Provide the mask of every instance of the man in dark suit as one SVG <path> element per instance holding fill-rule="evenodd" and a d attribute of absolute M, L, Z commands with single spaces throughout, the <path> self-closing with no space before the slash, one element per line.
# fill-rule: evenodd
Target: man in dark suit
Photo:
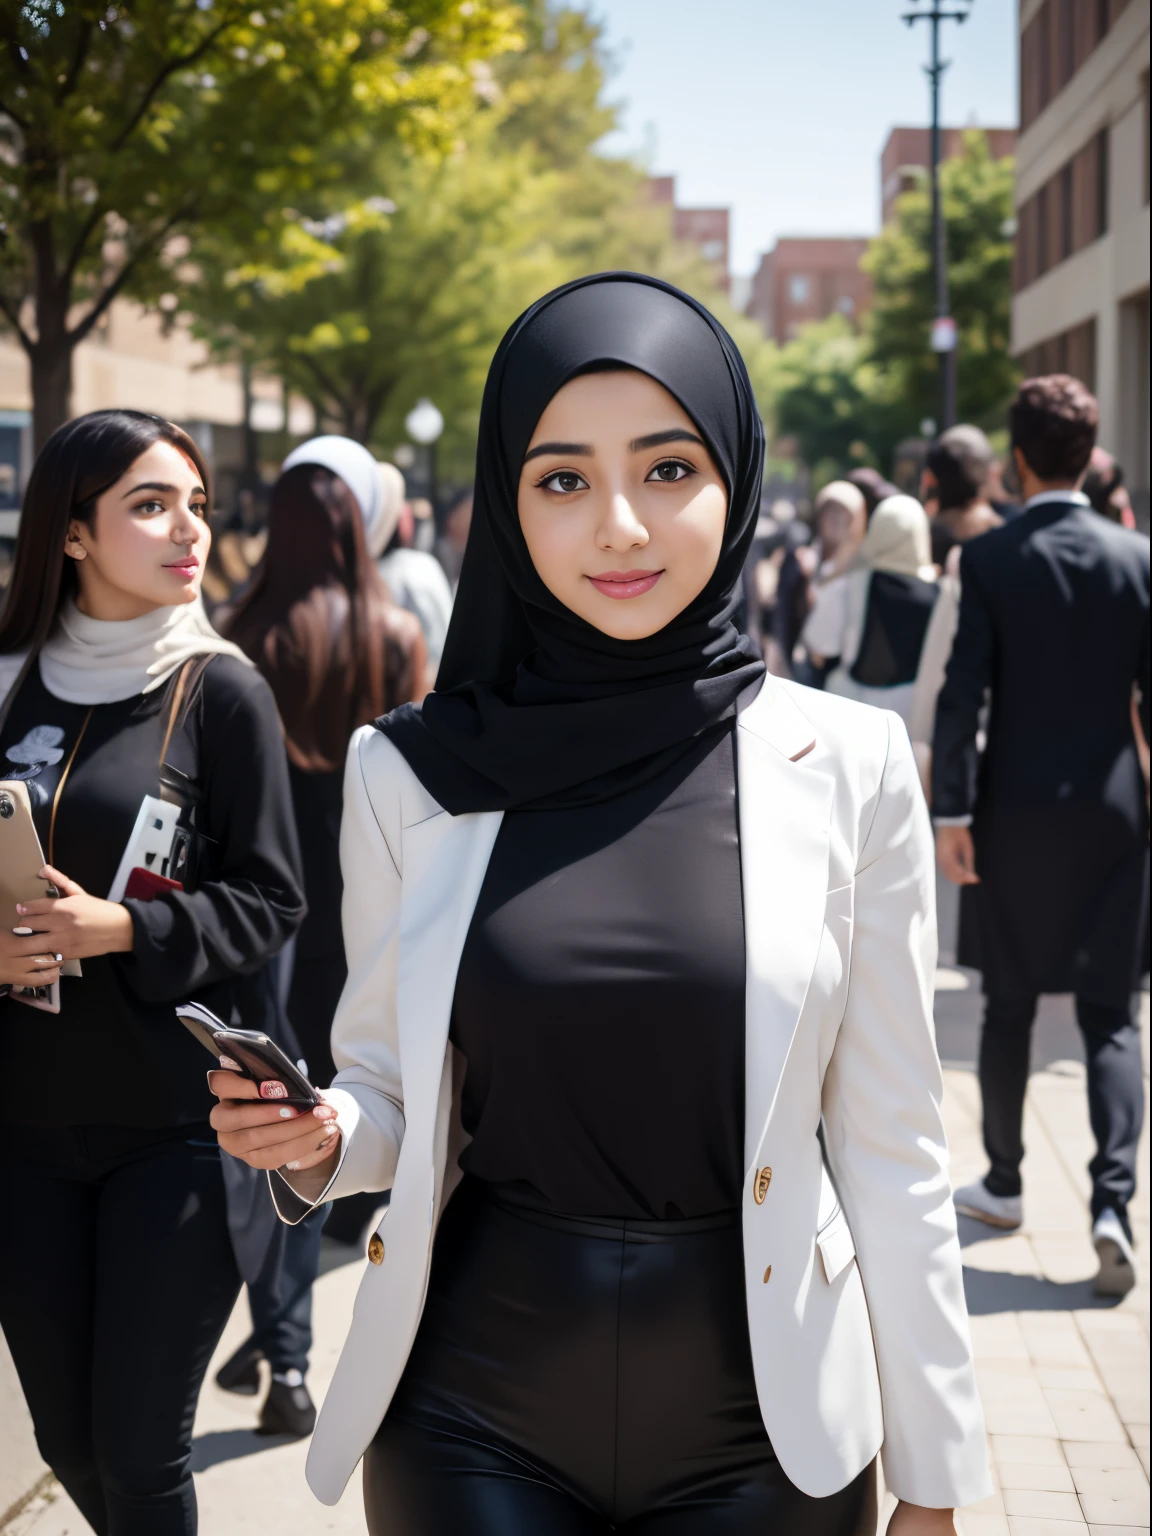
<path fill-rule="evenodd" d="M 955 1195 L 958 1208 L 997 1227 L 1012 1228 L 1022 1223 L 1022 1122 L 1033 1014 L 1040 993 L 1073 993 L 1087 1056 L 1089 1110 L 1098 1151 L 1091 1164 L 1093 1237 L 1100 1264 L 1097 1292 L 1122 1295 L 1135 1281 L 1128 1215 L 1143 1108 L 1140 1042 L 1132 998 L 1143 964 L 1148 917 L 1148 828 L 1146 788 L 1136 748 L 1132 703 L 1135 688 L 1147 738 L 1149 681 L 1149 540 L 1099 517 L 1078 489 L 1096 439 L 1097 403 L 1082 383 L 1064 374 L 1025 381 L 1010 411 L 1013 454 L 1026 502 L 1021 517 L 963 546 L 959 625 L 937 709 L 933 755 L 932 803 L 940 867 L 963 890 L 959 961 L 983 970 L 986 1005 L 979 1066 L 989 1173 Z M 986 700 L 989 708 L 984 752 L 977 743 Z"/>

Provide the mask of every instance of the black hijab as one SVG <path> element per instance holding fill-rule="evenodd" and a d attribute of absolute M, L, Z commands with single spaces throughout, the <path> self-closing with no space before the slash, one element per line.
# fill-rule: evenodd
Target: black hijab
<path fill-rule="evenodd" d="M 699 745 L 702 733 L 726 729 L 739 695 L 765 671 L 754 644 L 733 625 L 742 572 L 758 519 L 764 447 L 763 430 L 742 358 L 724 329 L 694 299 L 655 278 L 616 271 L 581 279 L 544 296 L 514 323 L 499 346 L 488 376 L 481 411 L 473 519 L 436 688 L 420 706 L 406 705 L 377 721 L 433 797 L 453 815 L 479 810 L 548 809 L 599 803 L 651 779 Z M 517 494 L 523 459 L 542 412 L 560 388 L 577 375 L 612 365 L 637 369 L 655 379 L 677 399 L 703 436 L 727 487 L 729 507 L 723 544 L 715 571 L 699 596 L 666 627 L 644 640 L 614 640 L 574 614 L 549 593 L 532 564 L 519 524 Z"/>

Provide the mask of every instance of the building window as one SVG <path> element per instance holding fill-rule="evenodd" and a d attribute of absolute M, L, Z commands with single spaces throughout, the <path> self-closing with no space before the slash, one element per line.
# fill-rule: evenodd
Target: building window
<path fill-rule="evenodd" d="M 702 242 L 699 247 L 700 253 L 704 260 L 711 262 L 721 260 L 724 254 L 724 241 L 717 239 L 711 239 Z"/>
<path fill-rule="evenodd" d="M 808 302 L 810 294 L 810 283 L 807 276 L 800 274 L 792 274 L 789 279 L 788 289 L 789 301 L 795 305 L 802 305 Z"/>
<path fill-rule="evenodd" d="M 855 312 L 855 301 L 851 296 L 845 295 L 841 295 L 836 301 L 835 307 L 838 312 L 846 316 L 852 316 Z"/>
<path fill-rule="evenodd" d="M 1056 373 L 1068 373 L 1081 380 L 1090 390 L 1096 391 L 1096 319 L 1091 319 L 1023 351 L 1017 358 L 1026 377 L 1033 377 Z"/>
<path fill-rule="evenodd" d="M 1109 130 L 1105 127 L 1097 134 L 1095 144 L 1096 172 L 1097 181 L 1096 188 L 1097 195 L 1096 210 L 1096 236 L 1100 237 L 1107 233 L 1109 226 L 1109 199 L 1108 192 L 1109 170 Z"/>

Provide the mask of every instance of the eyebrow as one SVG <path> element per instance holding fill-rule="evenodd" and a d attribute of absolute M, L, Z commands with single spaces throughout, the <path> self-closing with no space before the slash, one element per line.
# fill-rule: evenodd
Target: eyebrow
<path fill-rule="evenodd" d="M 143 491 L 153 491 L 172 494 L 177 493 L 178 488 L 170 484 L 159 482 L 144 482 L 137 485 L 124 494 L 123 500 Z M 206 495 L 205 490 L 198 485 L 192 488 L 191 495 Z"/>
<path fill-rule="evenodd" d="M 594 451 L 591 445 L 587 444 L 567 442 L 545 442 L 531 449 L 526 453 L 524 463 L 536 457 L 549 454 L 583 456 L 587 457 L 594 456 Z"/>
<path fill-rule="evenodd" d="M 634 453 L 643 451 L 677 441 L 694 442 L 703 448 L 707 446 L 698 435 L 682 428 L 674 428 L 633 439 L 629 444 L 629 450 Z"/>
<path fill-rule="evenodd" d="M 641 452 L 673 442 L 691 442 L 703 447 L 707 446 L 699 436 L 683 428 L 674 428 L 636 438 L 629 442 L 629 451 L 633 453 Z M 591 445 L 571 442 L 546 442 L 533 447 L 526 453 L 524 462 L 546 454 L 592 457 L 595 451 Z"/>

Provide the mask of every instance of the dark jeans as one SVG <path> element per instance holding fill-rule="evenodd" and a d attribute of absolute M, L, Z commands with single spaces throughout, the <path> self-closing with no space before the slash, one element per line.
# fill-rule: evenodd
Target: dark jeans
<path fill-rule="evenodd" d="M 681 1222 L 588 1220 L 543 1212 L 468 1178 L 452 1198 L 437 1234 L 426 1307 L 403 1379 L 364 1460 L 365 1514 L 372 1536 L 599 1536 L 612 1530 L 642 1536 L 854 1536 L 869 1513 L 875 1531 L 875 1483 L 872 1468 L 826 1499 L 809 1497 L 788 1480 L 766 1434 L 757 1397 L 747 1320 L 740 1211 Z"/>
<path fill-rule="evenodd" d="M 1098 1149 L 1089 1166 L 1093 1189 L 1091 1209 L 1093 1220 L 1106 1208 L 1113 1208 L 1127 1226 L 1127 1206 L 1134 1192 L 1137 1148 L 1143 1123 L 1144 1103 L 1140 1033 L 1133 1005 L 1126 1009 L 1076 998 L 1076 1017 L 1085 1042 L 1090 1122 Z M 1022 1134 L 1023 1109 L 1029 1070 L 1031 1032 L 1037 997 L 987 997 L 979 1060 L 985 1147 L 992 1166 L 985 1183 L 991 1193 L 1007 1197 L 1021 1194 L 1020 1166 L 1024 1153 Z"/>
<path fill-rule="evenodd" d="M 0 1224 L 6 1255 L 0 1266 L 0 1318 L 33 1420 L 39 1451 L 95 1531 L 103 1536 L 194 1536 L 198 1519 L 190 1465 L 193 1420 L 201 1381 L 240 1288 L 228 1231 L 218 1146 L 208 1127 L 178 1133 L 94 1127 L 0 1129 Z"/>
<path fill-rule="evenodd" d="M 257 1280 L 247 1288 L 253 1328 L 247 1347 L 262 1354 L 275 1374 L 295 1369 L 306 1374 L 312 1342 L 312 1289 L 318 1269 L 322 1230 L 329 1207 L 324 1205 L 295 1226 L 283 1227 L 283 1235 L 273 1244 L 263 1270 Z"/>

